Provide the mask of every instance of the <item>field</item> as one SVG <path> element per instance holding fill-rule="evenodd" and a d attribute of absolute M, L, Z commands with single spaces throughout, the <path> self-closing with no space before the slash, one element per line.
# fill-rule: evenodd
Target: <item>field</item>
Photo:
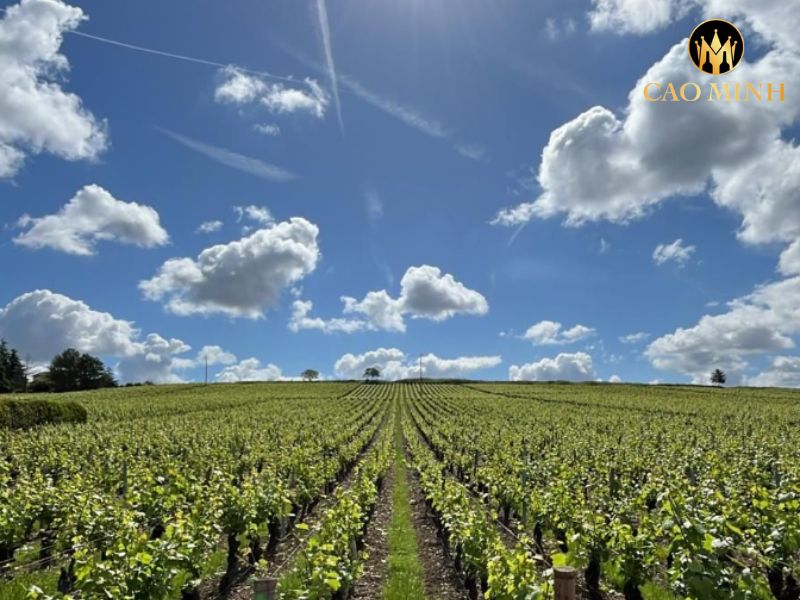
<path fill-rule="evenodd" d="M 22 432 L 0 431 L 0 600 L 36 598 L 185 599 L 276 597 L 288 599 L 464 599 L 528 600 L 553 597 L 553 567 L 575 566 L 579 599 L 800 599 L 800 391 L 604 384 L 416 383 L 319 383 L 152 386 L 62 395 L 88 408 L 88 423 L 50 426 Z M 256 580 L 278 590 L 253 593 Z"/>

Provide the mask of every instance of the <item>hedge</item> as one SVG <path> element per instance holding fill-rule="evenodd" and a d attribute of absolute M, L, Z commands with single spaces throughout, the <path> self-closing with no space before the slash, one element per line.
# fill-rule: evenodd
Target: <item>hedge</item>
<path fill-rule="evenodd" d="M 70 401 L 60 401 L 33 399 L 29 400 L 12 400 L 0 400 L 0 428 L 19 429 L 26 429 L 44 424 L 65 423 L 84 423 L 87 419 L 87 412 L 85 408 L 76 402 Z"/>

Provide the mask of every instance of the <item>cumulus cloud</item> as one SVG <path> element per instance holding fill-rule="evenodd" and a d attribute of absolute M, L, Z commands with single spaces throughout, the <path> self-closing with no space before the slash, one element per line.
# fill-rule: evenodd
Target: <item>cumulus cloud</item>
<path fill-rule="evenodd" d="M 196 360 L 197 364 L 220 365 L 229 365 L 236 362 L 237 358 L 234 354 L 224 350 L 223 348 L 217 345 L 205 345 L 198 353 Z"/>
<path fill-rule="evenodd" d="M 682 239 L 678 238 L 673 242 L 669 244 L 659 244 L 654 250 L 652 257 L 654 262 L 658 265 L 662 265 L 668 262 L 674 262 L 680 267 L 684 266 L 690 259 L 692 255 L 696 250 L 696 247 L 692 245 L 684 245 Z"/>
<path fill-rule="evenodd" d="M 780 256 L 779 269 L 780 272 L 785 275 L 800 275 L 800 239 L 792 243 Z"/>
<path fill-rule="evenodd" d="M 178 383 L 184 380 L 175 371 L 192 367 L 195 363 L 191 360 L 177 356 L 191 350 L 190 346 L 177 338 L 166 339 L 157 334 L 150 333 L 140 345 L 140 351 L 130 356 L 122 358 L 117 366 L 117 370 L 123 381 L 150 381 L 158 383 Z"/>
<path fill-rule="evenodd" d="M 729 303 L 727 312 L 717 315 L 704 315 L 694 327 L 679 328 L 674 332 L 654 340 L 648 347 L 645 354 L 656 368 L 688 375 L 697 383 L 707 382 L 709 373 L 715 368 L 721 368 L 727 372 L 732 383 L 740 381 L 747 364 L 745 358 L 753 354 L 779 352 L 796 347 L 792 337 L 800 331 L 800 276 L 760 286 L 752 293 Z"/>
<path fill-rule="evenodd" d="M 202 251 L 197 258 L 173 258 L 165 262 L 154 277 L 140 282 L 139 286 L 147 300 L 162 301 L 169 312 L 183 316 L 195 314 L 224 314 L 233 317 L 260 318 L 265 310 L 277 306 L 282 291 L 301 280 L 315 269 L 320 256 L 317 240 L 319 231 L 317 226 L 299 216 L 286 221 L 272 224 L 238 240 L 213 246 Z"/>
<path fill-rule="evenodd" d="M 379 330 L 401 332 L 406 330 L 405 315 L 413 319 L 420 318 L 441 322 L 458 314 L 485 315 L 489 310 L 488 303 L 483 295 L 459 282 L 450 274 L 444 274 L 439 268 L 427 265 L 409 267 L 400 283 L 401 290 L 398 298 L 393 298 L 386 290 L 370 291 L 360 300 L 347 296 L 342 296 L 343 314 L 349 317 L 325 320 L 309 316 L 312 306 L 310 302 L 295 302 L 293 315 L 289 326 L 291 330 L 316 329 L 328 332 L 336 331 L 349 333 L 364 330 Z"/>
<path fill-rule="evenodd" d="M 753 377 L 746 379 L 745 383 L 750 386 L 767 387 L 791 387 L 795 388 L 800 387 L 800 357 L 794 356 L 780 356 L 775 357 L 769 369 Z"/>
<path fill-rule="evenodd" d="M 428 378 L 453 378 L 464 377 L 478 370 L 494 367 L 502 363 L 501 356 L 467 356 L 450 359 L 442 358 L 430 353 L 414 359 L 397 348 L 380 348 L 357 355 L 348 353 L 339 358 L 334 365 L 334 371 L 337 377 L 345 379 L 357 379 L 362 378 L 365 368 L 376 367 L 380 370 L 382 379 L 393 380 L 418 377 L 422 367 L 422 376 Z"/>
<path fill-rule="evenodd" d="M 708 78 L 688 61 L 685 40 L 677 44 L 640 79 L 633 89 L 622 117 L 601 106 L 595 106 L 553 131 L 543 152 L 538 172 L 538 181 L 542 191 L 537 199 L 500 211 L 493 222 L 500 225 L 517 226 L 532 219 L 565 215 L 565 224 L 574 226 L 602 219 L 623 224 L 647 214 L 653 206 L 671 197 L 699 193 L 709 188 L 714 202 L 743 215 L 739 237 L 746 242 L 793 241 L 800 233 L 800 213 L 796 191 L 800 185 L 800 152 L 793 144 L 780 139 L 781 130 L 798 119 L 800 100 L 787 97 L 783 103 L 667 102 L 646 102 L 642 92 L 645 82 L 693 82 L 704 86 Z M 785 82 L 787 90 L 800 84 L 800 60 L 797 53 L 778 46 L 756 62 L 744 63 L 725 77 L 728 84 L 750 82 Z"/>
<path fill-rule="evenodd" d="M 213 221 L 208 221 L 201 224 L 196 231 L 198 233 L 211 233 L 219 231 L 223 227 L 223 222 L 219 220 L 211 220 Z"/>
<path fill-rule="evenodd" d="M 18 4 L 8 7 L 0 21 L 0 178 L 13 176 L 22 166 L 26 155 L 46 152 L 68 160 L 95 159 L 107 146 L 106 123 L 98 120 L 84 108 L 81 98 L 62 89 L 69 63 L 66 57 L 59 52 L 64 33 L 75 29 L 86 17 L 80 8 L 70 6 L 58 0 L 23 0 Z"/>
<path fill-rule="evenodd" d="M 576 353 L 559 353 L 555 358 L 544 358 L 538 361 L 521 365 L 511 365 L 509 369 L 509 378 L 513 381 L 549 381 L 558 380 L 579 381 L 594 380 L 596 376 L 591 355 L 581 352 Z"/>
<path fill-rule="evenodd" d="M 245 73 L 232 66 L 221 69 L 222 80 L 215 90 L 214 97 L 217 102 L 238 105 L 257 103 L 263 106 L 272 114 L 306 113 L 319 118 L 323 118 L 328 102 L 328 97 L 316 81 L 307 77 L 302 87 L 289 88 L 280 83 L 270 83 L 255 75 Z"/>
<path fill-rule="evenodd" d="M 216 376 L 216 380 L 225 383 L 229 383 L 247 381 L 273 381 L 285 379 L 280 368 L 272 363 L 262 366 L 260 362 L 257 358 L 249 358 L 243 360 L 236 364 L 223 368 Z"/>
<path fill-rule="evenodd" d="M 48 290 L 36 290 L 18 296 L 0 310 L 0 336 L 20 351 L 21 356 L 30 358 L 33 363 L 46 364 L 58 353 L 69 347 L 96 355 L 118 359 L 117 370 L 124 381 L 173 382 L 181 380 L 173 371 L 188 367 L 186 360 L 178 356 L 191 348 L 179 339 L 166 339 L 153 332 L 140 341 L 140 332 L 132 322 L 119 319 L 108 313 L 92 309 L 85 303 Z"/>
<path fill-rule="evenodd" d="M 569 328 L 564 328 L 561 323 L 548 320 L 543 320 L 529 327 L 522 337 L 527 340 L 531 341 L 534 345 L 552 345 L 567 344 L 582 340 L 594 334 L 595 329 L 579 324 Z"/>
<path fill-rule="evenodd" d="M 140 351 L 135 341 L 138 331 L 131 322 L 117 319 L 108 313 L 92 310 L 86 303 L 46 290 L 36 290 L 21 295 L 9 302 L 0 312 L 0 335 L 24 355 L 30 355 L 32 361 L 48 362 L 55 354 L 68 347 L 73 347 L 81 351 L 116 356 L 130 356 Z"/>
<path fill-rule="evenodd" d="M 623 381 L 622 380 L 619 376 L 615 374 L 610 377 L 608 381 L 610 382 L 608 383 L 620 383 Z"/>
<path fill-rule="evenodd" d="M 439 268 L 428 265 L 417 267 L 410 267 L 401 280 L 401 300 L 403 311 L 409 313 L 414 318 L 424 318 L 440 321 L 461 313 L 465 314 L 482 315 L 488 313 L 488 301 L 478 292 L 470 289 L 459 282 L 450 274 L 443 274 Z"/>
<path fill-rule="evenodd" d="M 34 218 L 24 214 L 19 220 L 17 226 L 28 229 L 13 239 L 15 243 L 36 249 L 49 248 L 75 255 L 94 255 L 96 241 L 113 241 L 145 247 L 152 247 L 167 244 L 169 237 L 160 224 L 158 214 L 153 208 L 133 202 L 126 202 L 115 199 L 108 191 L 97 185 L 87 185 L 77 192 L 73 198 L 55 214 Z"/>

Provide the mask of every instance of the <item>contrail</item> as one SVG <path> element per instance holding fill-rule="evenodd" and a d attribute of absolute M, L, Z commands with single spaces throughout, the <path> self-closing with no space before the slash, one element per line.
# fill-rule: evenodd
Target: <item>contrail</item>
<path fill-rule="evenodd" d="M 357 81 L 343 74 L 338 74 L 338 80 L 345 91 L 352 94 L 386 114 L 431 137 L 442 139 L 448 139 L 449 133 L 442 124 L 421 114 L 414 109 L 402 105 L 367 88 Z M 308 68 L 318 72 L 325 72 L 325 67 L 289 46 L 281 44 L 285 52 Z"/>
<path fill-rule="evenodd" d="M 344 133 L 344 127 L 341 110 L 338 88 L 337 76 L 334 63 L 330 35 L 330 29 L 325 0 L 317 0 L 316 4 L 318 24 L 320 31 L 327 69 L 331 85 L 334 103 L 340 128 Z"/>
<path fill-rule="evenodd" d="M 378 109 L 411 127 L 431 137 L 442 139 L 447 139 L 449 134 L 441 123 L 423 116 L 414 110 L 382 96 L 366 88 L 357 81 L 341 76 L 341 80 L 344 87 L 364 101 Z"/>
<path fill-rule="evenodd" d="M 242 171 L 260 178 L 278 182 L 287 182 L 299 178 L 293 173 L 280 167 L 264 162 L 259 159 L 239 154 L 230 150 L 202 142 L 182 135 L 167 129 L 156 127 L 157 130 L 179 143 L 223 165 Z"/>
<path fill-rule="evenodd" d="M 293 83 L 305 83 L 303 80 L 277 75 L 264 71 L 244 68 L 230 63 L 222 63 L 201 58 L 178 54 L 128 43 L 115 40 L 79 31 L 67 31 L 69 34 L 136 51 L 204 65 L 223 68 L 233 66 L 245 73 L 261 76 L 267 78 Z"/>

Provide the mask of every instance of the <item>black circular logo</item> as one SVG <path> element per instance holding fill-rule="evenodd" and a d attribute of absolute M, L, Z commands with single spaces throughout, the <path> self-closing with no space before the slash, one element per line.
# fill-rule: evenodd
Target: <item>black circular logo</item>
<path fill-rule="evenodd" d="M 719 75 L 732 71 L 742 60 L 744 53 L 744 42 L 742 34 L 732 23 L 719 19 L 711 19 L 703 22 L 696 27 L 690 36 L 688 49 L 691 60 L 696 67 L 705 72 L 712 75 Z"/>

